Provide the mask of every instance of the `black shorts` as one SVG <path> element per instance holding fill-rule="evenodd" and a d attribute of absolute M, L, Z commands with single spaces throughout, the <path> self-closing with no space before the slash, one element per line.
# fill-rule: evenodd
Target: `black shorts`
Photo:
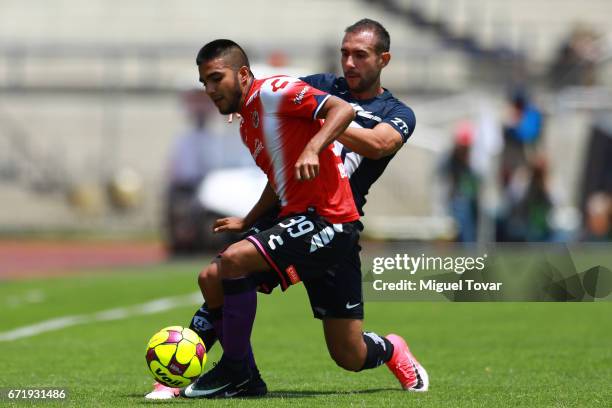
<path fill-rule="evenodd" d="M 257 223 L 254 229 L 250 230 L 245 239 L 253 243 L 275 273 L 258 274 L 257 278 L 260 292 L 269 293 L 279 284 L 284 291 L 290 285 L 303 281 L 307 291 L 314 317 L 320 319 L 327 318 L 344 318 L 363 319 L 362 283 L 358 241 L 361 224 L 357 222 L 333 225 L 329 223 L 315 213 L 311 212 L 291 216 L 272 222 L 268 219 Z"/>
<path fill-rule="evenodd" d="M 359 232 L 354 223 L 333 224 L 328 222 L 313 211 L 292 215 L 276 221 L 272 227 L 249 236 L 245 239 L 253 244 L 276 274 L 278 278 L 282 289 L 286 290 L 289 286 L 305 280 L 323 276 L 326 269 L 340 260 L 358 243 Z"/>
<path fill-rule="evenodd" d="M 357 319 L 362 320 L 364 316 L 364 307 L 362 291 L 362 283 L 361 266 L 359 254 L 361 248 L 358 244 L 341 261 L 326 270 L 324 276 L 304 281 L 304 285 L 307 291 L 314 317 L 318 319 L 335 318 Z"/>

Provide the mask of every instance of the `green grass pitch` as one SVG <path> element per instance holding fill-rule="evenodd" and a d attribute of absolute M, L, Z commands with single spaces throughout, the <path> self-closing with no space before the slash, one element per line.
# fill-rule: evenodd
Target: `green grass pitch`
<path fill-rule="evenodd" d="M 608 302 L 586 304 L 518 303 L 369 303 L 366 307 L 366 329 L 385 334 L 391 331 L 402 334 L 430 374 L 431 388 L 427 394 L 404 393 L 385 366 L 359 373 L 346 372 L 335 366 L 326 351 L 320 321 L 313 320 L 303 286 L 269 296 L 260 295 L 253 340 L 255 354 L 270 391 L 268 398 L 247 400 L 172 400 L 170 404 L 215 407 L 219 406 L 262 407 L 290 406 L 455 407 L 510 407 L 527 406 L 560 407 L 610 406 L 612 399 L 612 304 Z M 61 387 L 69 390 L 69 399 L 61 403 L 0 400 L 0 405 L 35 406 L 115 407 L 157 405 L 142 399 L 153 381 L 145 366 L 144 351 L 147 340 L 157 330 L 168 325 L 187 325 L 195 306 L 180 307 L 155 314 L 134 316 L 106 322 L 86 323 L 17 340 L 0 342 L 0 388 Z M 196 274 L 203 262 L 172 262 L 154 267 L 107 271 L 43 280 L 0 282 L 0 332 L 62 316 L 84 314 L 141 303 L 158 298 L 193 293 L 196 289 Z M 208 369 L 219 357 L 219 347 L 215 346 L 209 354 Z"/>

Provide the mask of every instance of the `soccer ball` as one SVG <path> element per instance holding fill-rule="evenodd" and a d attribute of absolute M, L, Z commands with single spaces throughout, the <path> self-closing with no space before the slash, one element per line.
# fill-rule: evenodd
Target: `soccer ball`
<path fill-rule="evenodd" d="M 146 353 L 147 366 L 157 381 L 169 387 L 180 388 L 187 386 L 197 379 L 201 375 L 206 359 L 206 350 L 202 341 L 196 333 L 190 329 L 179 326 L 171 326 L 162 329 L 151 337 L 147 346 Z"/>

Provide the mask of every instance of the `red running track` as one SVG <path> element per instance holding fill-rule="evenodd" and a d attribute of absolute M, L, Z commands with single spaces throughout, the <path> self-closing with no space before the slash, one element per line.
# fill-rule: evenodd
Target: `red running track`
<path fill-rule="evenodd" d="M 41 276 L 65 275 L 78 272 L 83 269 L 92 268 L 126 266 L 148 265 L 158 263 L 167 259 L 167 255 L 162 245 L 158 243 L 128 242 L 63 242 L 41 241 L 0 241 L 0 279 L 14 279 Z"/>

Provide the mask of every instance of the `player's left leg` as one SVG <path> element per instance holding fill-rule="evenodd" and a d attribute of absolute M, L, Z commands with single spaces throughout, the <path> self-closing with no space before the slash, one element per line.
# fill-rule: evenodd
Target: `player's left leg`
<path fill-rule="evenodd" d="M 343 319 L 327 318 L 323 320 L 323 328 L 327 346 L 330 356 L 338 366 L 346 370 L 353 371 L 359 371 L 364 368 L 365 362 L 368 356 L 368 348 L 363 339 L 362 321 L 355 319 Z M 382 353 L 369 353 L 372 354 L 381 354 L 381 358 L 384 359 L 386 352 L 383 345 Z M 376 352 L 378 348 L 370 350 Z"/>
<path fill-rule="evenodd" d="M 310 280 L 304 282 L 315 318 L 322 319 L 325 337 L 330 355 L 339 366 L 347 370 L 356 371 L 375 368 L 385 363 L 400 382 L 404 389 L 414 391 L 425 391 L 428 387 L 427 373 L 410 352 L 404 340 L 396 335 L 381 336 L 375 333 L 363 331 L 363 321 L 364 313 L 361 274 L 361 265 L 359 257 L 360 246 L 356 246 L 351 253 L 326 271 L 322 277 Z"/>
<path fill-rule="evenodd" d="M 322 320 L 326 343 L 331 357 L 336 363 L 340 367 L 350 371 L 358 371 L 375 368 L 391 360 L 394 353 L 394 344 L 384 337 L 372 332 L 363 332 L 363 320 L 343 318 L 326 318 Z"/>
<path fill-rule="evenodd" d="M 362 321 L 357 319 L 325 318 L 323 324 L 325 338 L 329 353 L 338 366 L 350 371 L 359 371 L 375 368 L 385 363 L 405 390 L 422 392 L 428 390 L 429 382 L 427 372 L 413 356 L 403 338 L 394 334 L 384 337 L 372 332 L 364 332 Z"/>
<path fill-rule="evenodd" d="M 356 268 L 360 261 L 354 256 L 344 260 L 338 265 L 328 270 L 326 275 L 320 279 L 304 281 L 315 318 L 322 319 L 325 339 L 330 356 L 341 368 L 351 371 L 358 371 L 375 368 L 391 360 L 394 350 L 394 345 L 383 337 L 371 332 L 366 334 L 363 330 L 363 317 L 364 311 L 362 298 L 360 269 Z"/>
<path fill-rule="evenodd" d="M 393 346 L 390 342 L 374 333 L 364 333 L 362 323 L 364 312 L 361 279 L 361 265 L 359 255 L 360 247 L 356 244 L 347 255 L 328 269 L 324 275 L 318 278 L 304 281 L 314 316 L 322 320 L 326 343 L 331 357 L 338 366 L 350 371 L 359 371 L 365 369 L 374 368 L 390 360 L 393 352 Z"/>

